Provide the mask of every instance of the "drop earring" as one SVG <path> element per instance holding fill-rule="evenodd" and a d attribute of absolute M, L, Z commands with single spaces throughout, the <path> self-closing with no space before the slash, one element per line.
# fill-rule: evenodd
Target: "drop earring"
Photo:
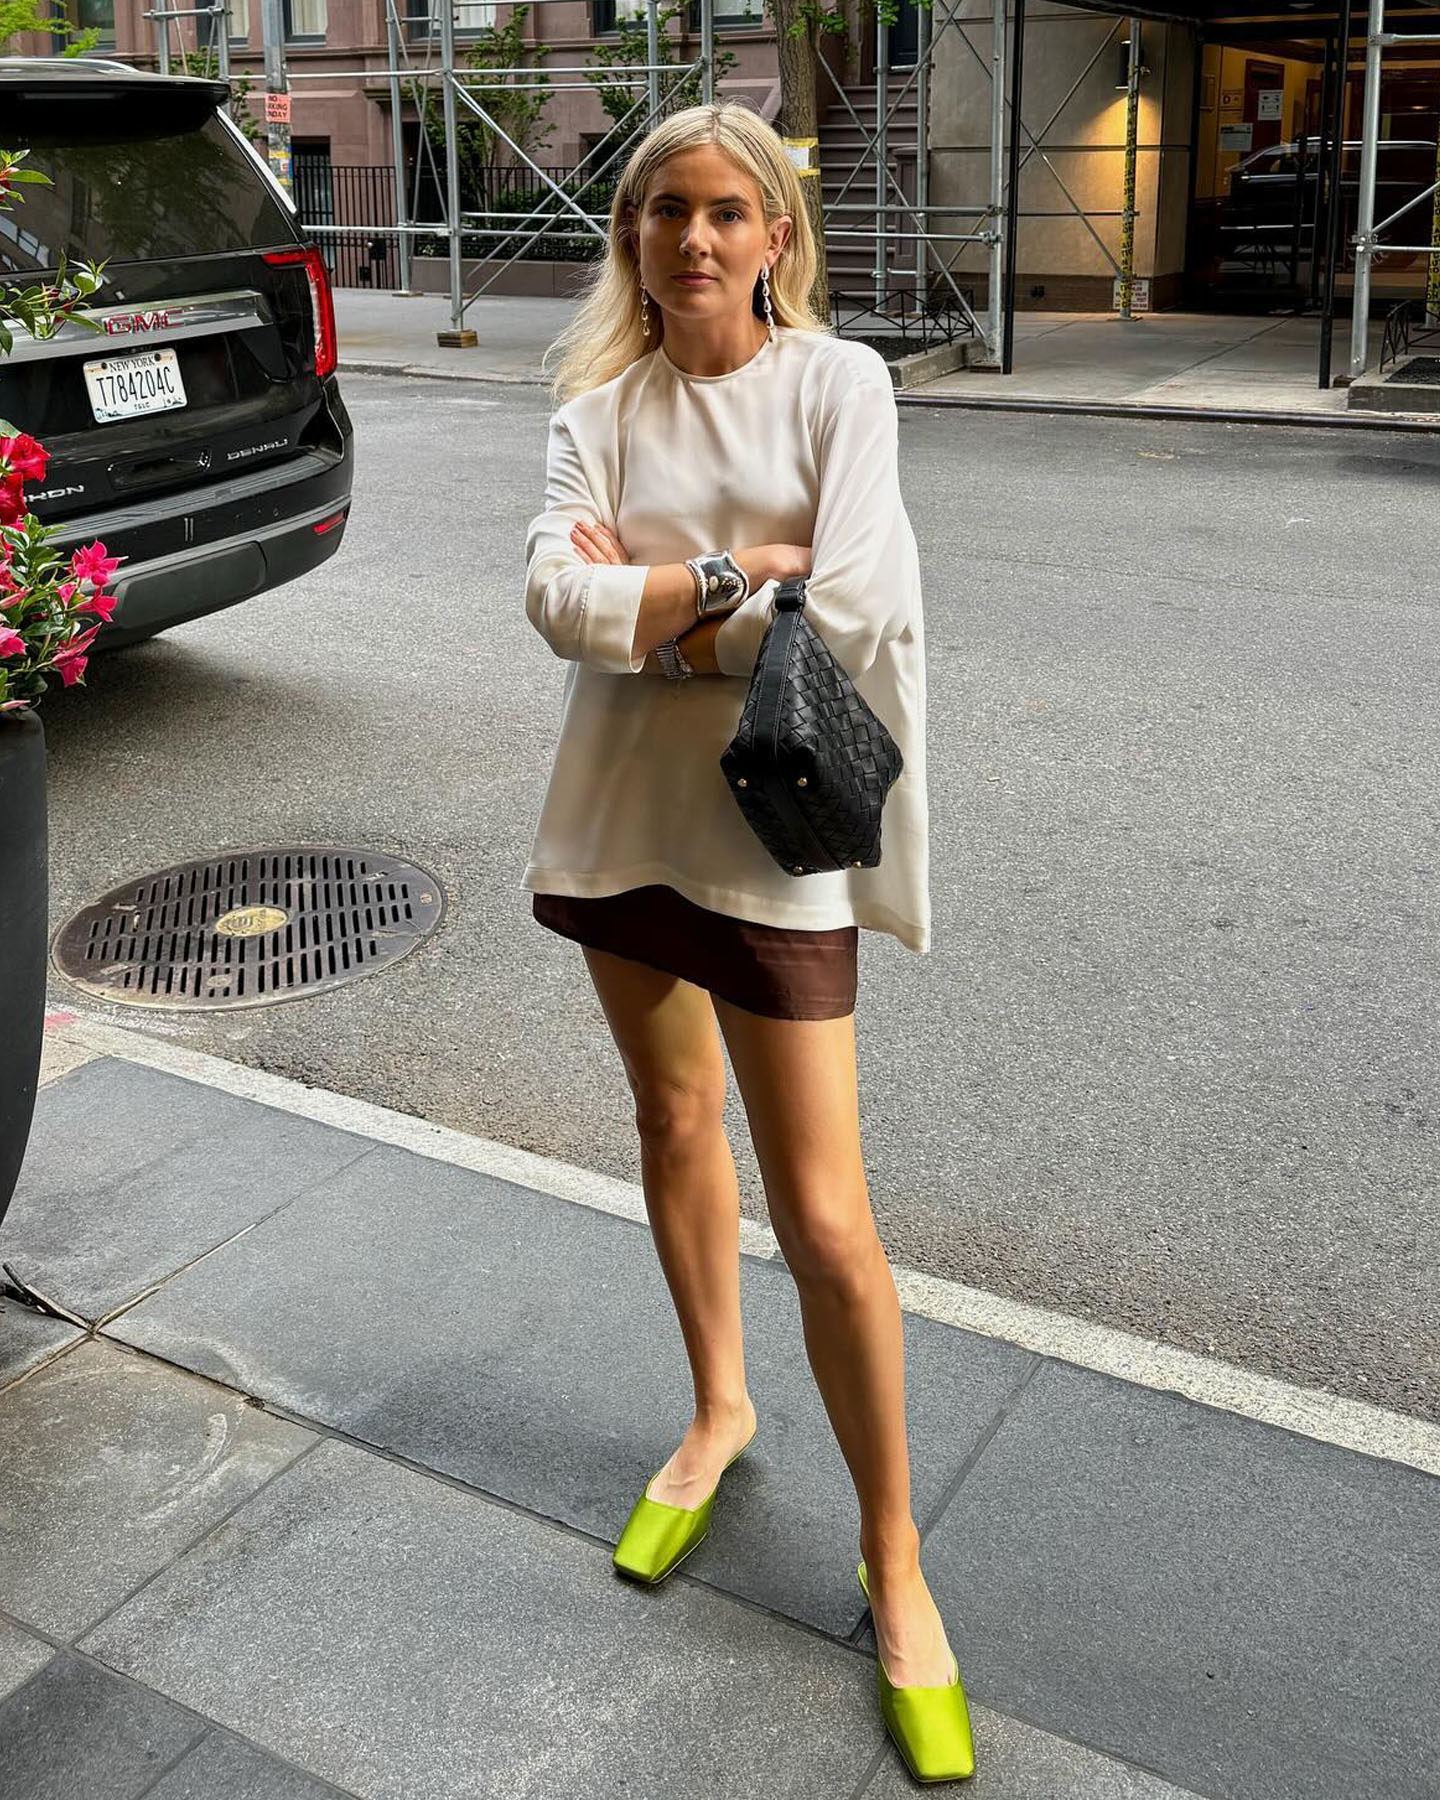
<path fill-rule="evenodd" d="M 776 330 L 771 301 L 771 292 L 768 265 L 763 265 L 761 273 L 762 297 L 769 341 L 774 343 Z"/>
<path fill-rule="evenodd" d="M 651 328 L 650 323 L 649 297 L 642 281 L 639 288 L 640 298 L 640 312 L 643 336 L 649 337 Z"/>

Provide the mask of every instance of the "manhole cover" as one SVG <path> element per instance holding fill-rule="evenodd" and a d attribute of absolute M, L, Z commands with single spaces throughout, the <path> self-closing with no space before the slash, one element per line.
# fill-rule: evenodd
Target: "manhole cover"
<path fill-rule="evenodd" d="M 400 959 L 437 929 L 444 913 L 444 893 L 433 875 L 382 853 L 333 847 L 294 846 L 242 852 L 165 869 L 128 882 L 79 912 L 59 932 L 53 950 L 55 965 L 70 981 L 108 1001 L 159 1007 L 221 1009 L 272 1003 L 324 991 Z"/>

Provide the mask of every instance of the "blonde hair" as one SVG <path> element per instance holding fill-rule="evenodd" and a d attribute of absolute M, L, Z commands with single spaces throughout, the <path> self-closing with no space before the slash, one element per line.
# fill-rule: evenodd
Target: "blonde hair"
<path fill-rule="evenodd" d="M 678 152 L 715 144 L 758 186 L 767 228 L 783 215 L 791 218 L 791 233 L 769 273 L 774 323 L 830 334 L 830 323 L 813 312 L 810 296 L 818 260 L 801 181 L 776 132 L 745 101 L 727 100 L 679 110 L 652 129 L 632 152 L 618 184 L 611 209 L 606 250 L 593 278 L 586 284 L 576 316 L 545 353 L 542 365 L 559 356 L 551 391 L 560 402 L 607 382 L 654 348 L 663 334 L 663 314 L 651 304 L 651 336 L 645 337 L 641 321 L 637 222 L 650 184 L 661 163 Z M 758 279 L 753 304 L 757 316 L 764 316 Z"/>

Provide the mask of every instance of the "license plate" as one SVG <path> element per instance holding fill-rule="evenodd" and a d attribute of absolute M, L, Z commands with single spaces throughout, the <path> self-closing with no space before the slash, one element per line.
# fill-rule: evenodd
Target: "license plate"
<path fill-rule="evenodd" d="M 85 362 L 83 370 L 95 421 L 107 422 L 186 406 L 186 398 L 174 349 L 156 349 L 148 351 Z"/>

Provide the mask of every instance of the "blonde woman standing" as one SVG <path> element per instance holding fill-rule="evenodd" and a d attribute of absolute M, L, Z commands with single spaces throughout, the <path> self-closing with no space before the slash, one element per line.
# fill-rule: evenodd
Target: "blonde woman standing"
<path fill-rule="evenodd" d="M 932 1782 L 969 1776 L 974 1759 L 960 1673 L 922 1571 L 910 1497 L 901 1316 L 893 1279 L 872 1217 L 861 1152 L 853 1015 L 860 927 L 887 932 L 918 954 L 929 949 L 923 633 L 917 550 L 898 486 L 896 405 L 886 364 L 871 348 L 837 339 L 808 306 L 816 258 L 799 179 L 775 132 L 741 102 L 722 102 L 672 114 L 635 148 L 614 197 L 605 259 L 558 350 L 545 508 L 528 529 L 527 616 L 568 668 L 559 741 L 524 881 L 539 922 L 580 944 L 634 1096 L 647 1212 L 692 1369 L 694 1419 L 636 1503 L 613 1555 L 616 1569 L 641 1582 L 659 1582 L 704 1538 L 720 1476 L 754 1436 L 758 1420 L 746 1386 L 739 1295 L 739 1192 L 724 1125 L 725 1044 L 741 1091 L 776 1237 L 798 1288 L 808 1358 L 859 1500 L 861 1567 L 877 1634 L 881 1713 L 913 1775 Z M 807 575 L 806 616 L 899 744 L 905 768 L 885 802 L 881 864 L 794 878 L 773 862 L 738 809 L 718 762 L 736 727 L 778 582 Z"/>

